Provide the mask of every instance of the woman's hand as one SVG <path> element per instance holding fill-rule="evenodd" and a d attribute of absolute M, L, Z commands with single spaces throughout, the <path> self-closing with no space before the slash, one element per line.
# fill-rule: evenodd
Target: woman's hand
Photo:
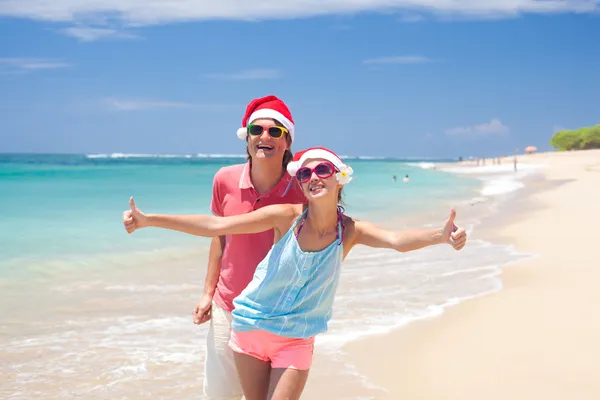
<path fill-rule="evenodd" d="M 454 222 L 456 216 L 456 212 L 453 208 L 450 213 L 450 216 L 442 229 L 442 240 L 446 243 L 451 244 L 455 250 L 461 250 L 464 246 L 466 244 L 467 236 L 465 229 L 457 226 Z"/>
<path fill-rule="evenodd" d="M 129 201 L 130 210 L 124 211 L 123 216 L 123 223 L 126 230 L 129 234 L 133 233 L 137 229 L 143 228 L 147 226 L 147 218 L 145 214 L 136 207 L 132 196 Z"/>

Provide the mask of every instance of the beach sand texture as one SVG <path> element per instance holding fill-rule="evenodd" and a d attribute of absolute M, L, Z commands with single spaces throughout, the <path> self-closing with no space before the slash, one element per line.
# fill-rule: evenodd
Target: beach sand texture
<path fill-rule="evenodd" d="M 520 251 L 535 253 L 536 257 L 504 267 L 502 276 L 503 289 L 494 294 L 465 302 L 449 309 L 440 317 L 415 322 L 391 333 L 350 344 L 346 349 L 362 373 L 388 390 L 388 394 L 380 398 L 399 399 L 600 399 L 600 314 L 597 309 L 600 299 L 600 261 L 598 249 L 600 245 L 600 150 L 552 153 L 519 156 L 519 164 L 542 164 L 546 185 L 534 184 L 524 190 L 519 203 L 506 203 L 500 211 L 501 223 L 485 227 L 476 236 L 482 235 L 492 240 L 515 244 Z M 521 212 L 519 204 L 528 204 Z"/>

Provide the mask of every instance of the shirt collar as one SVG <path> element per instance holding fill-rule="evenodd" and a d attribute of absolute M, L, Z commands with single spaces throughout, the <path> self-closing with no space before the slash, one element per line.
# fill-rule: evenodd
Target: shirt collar
<path fill-rule="evenodd" d="M 264 194 L 267 195 L 282 196 L 286 194 L 289 189 L 288 186 L 293 178 L 286 172 L 272 190 Z M 251 180 L 250 171 L 251 167 L 248 161 L 244 166 L 239 182 L 239 189 L 254 189 L 254 186 Z"/>
<path fill-rule="evenodd" d="M 282 197 L 286 195 L 290 188 L 293 183 L 292 181 L 292 177 L 286 172 L 274 188 L 273 187 L 272 193 L 277 196 Z"/>
<path fill-rule="evenodd" d="M 250 175 L 250 164 L 248 161 L 244 166 L 242 173 L 240 177 L 239 186 L 240 189 L 245 189 L 254 188 L 253 184 L 252 183 Z"/>

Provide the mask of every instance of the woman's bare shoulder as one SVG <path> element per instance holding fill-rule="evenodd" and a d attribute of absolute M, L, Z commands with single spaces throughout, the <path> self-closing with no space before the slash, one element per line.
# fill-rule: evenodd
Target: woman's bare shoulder
<path fill-rule="evenodd" d="M 302 213 L 302 205 L 298 204 L 289 204 L 274 204 L 263 207 L 264 210 L 270 213 L 275 214 L 282 217 L 293 217 L 294 215 L 298 215 Z"/>
<path fill-rule="evenodd" d="M 271 215 L 277 218 L 279 225 L 284 225 L 293 220 L 302 214 L 302 204 L 272 204 L 264 207 L 265 211 L 268 210 L 267 212 Z"/>
<path fill-rule="evenodd" d="M 357 222 L 360 222 L 356 219 L 351 217 L 344 214 L 342 218 L 342 220 L 344 228 L 344 236 L 352 241 L 356 233 L 356 226 Z"/>
<path fill-rule="evenodd" d="M 278 204 L 268 206 L 273 212 L 277 218 L 276 224 L 278 229 L 283 232 L 287 230 L 293 223 L 303 212 L 303 206 L 300 204 Z"/>
<path fill-rule="evenodd" d="M 294 219 L 301 215 L 304 210 L 304 206 L 301 204 L 281 204 L 280 207 L 280 214 L 293 219 Z"/>

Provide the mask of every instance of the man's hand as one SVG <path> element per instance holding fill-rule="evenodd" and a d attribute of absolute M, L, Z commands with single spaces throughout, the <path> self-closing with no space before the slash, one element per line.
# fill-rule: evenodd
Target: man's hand
<path fill-rule="evenodd" d="M 204 294 L 196 306 L 192 314 L 194 323 L 199 325 L 204 323 L 210 320 L 212 312 L 212 297 L 208 294 Z"/>
<path fill-rule="evenodd" d="M 449 217 L 444 226 L 442 230 L 442 240 L 446 243 L 451 244 L 455 250 L 461 250 L 464 246 L 466 244 L 467 236 L 466 232 L 464 228 L 459 228 L 454 222 L 456 215 L 456 211 L 452 209 Z"/>
<path fill-rule="evenodd" d="M 130 210 L 124 211 L 123 216 L 123 221 L 126 231 L 130 234 L 134 232 L 137 229 L 143 228 L 147 226 L 147 218 L 145 214 L 136 207 L 132 196 L 129 201 Z"/>

